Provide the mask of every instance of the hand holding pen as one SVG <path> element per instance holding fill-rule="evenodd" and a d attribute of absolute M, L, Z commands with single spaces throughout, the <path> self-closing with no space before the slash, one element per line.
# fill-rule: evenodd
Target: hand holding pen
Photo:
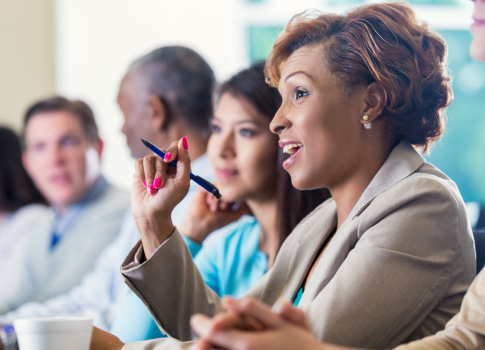
<path fill-rule="evenodd" d="M 213 184 L 199 176 L 195 175 L 190 172 L 190 179 L 196 183 L 219 200 L 222 197 L 218 190 Z M 147 140 L 141 139 L 142 143 L 151 150 L 157 155 L 163 159 L 168 163 L 174 167 L 178 166 L 177 165 L 176 161 L 171 159 L 176 159 L 170 152 L 166 153 Z M 185 136 L 182 140 L 184 140 L 186 146 L 187 140 Z"/>
<path fill-rule="evenodd" d="M 171 214 L 176 205 L 181 202 L 188 192 L 190 184 L 190 162 L 187 139 L 185 137 L 180 140 L 172 143 L 167 150 L 163 159 L 157 156 L 147 156 L 135 162 L 135 173 L 132 186 L 131 199 L 132 212 L 142 239 L 142 243 L 146 258 L 150 257 L 158 246 L 164 242 L 175 231 L 171 219 Z M 173 159 L 177 159 L 176 167 L 169 164 Z"/>

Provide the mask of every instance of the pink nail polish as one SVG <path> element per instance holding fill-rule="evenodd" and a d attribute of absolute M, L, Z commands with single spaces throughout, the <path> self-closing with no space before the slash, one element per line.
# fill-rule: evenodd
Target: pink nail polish
<path fill-rule="evenodd" d="M 187 139 L 185 136 L 182 138 L 182 143 L 185 150 L 188 150 L 188 146 Z"/>
<path fill-rule="evenodd" d="M 143 183 L 145 187 L 147 187 L 146 182 L 146 180 L 143 180 Z"/>
<path fill-rule="evenodd" d="M 164 157 L 164 160 L 169 160 L 171 157 L 171 153 L 169 152 L 167 152 Z"/>
<path fill-rule="evenodd" d="M 154 187 L 156 188 L 160 188 L 161 186 L 161 179 L 162 178 L 158 177 L 156 179 L 155 177 L 154 183 Z"/>
<path fill-rule="evenodd" d="M 153 195 L 155 192 L 155 190 L 152 184 L 149 184 L 147 188 L 147 191 L 149 195 Z"/>

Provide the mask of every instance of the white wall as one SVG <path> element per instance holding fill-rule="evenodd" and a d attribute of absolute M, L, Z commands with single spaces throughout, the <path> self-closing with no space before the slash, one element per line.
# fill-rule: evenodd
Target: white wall
<path fill-rule="evenodd" d="M 213 68 L 218 79 L 224 79 L 248 64 L 244 44 L 244 32 L 242 24 L 241 0 L 206 0 L 202 1 L 166 0 L 56 0 L 56 41 L 57 77 L 56 86 L 58 93 L 73 98 L 83 99 L 92 106 L 96 115 L 102 137 L 105 141 L 104 164 L 104 172 L 108 179 L 114 183 L 126 188 L 130 186 L 133 173 L 133 162 L 126 144 L 125 137 L 121 134 L 122 116 L 116 104 L 117 86 L 131 61 L 158 47 L 175 44 L 190 47 L 202 55 Z"/>
<path fill-rule="evenodd" d="M 22 122 L 22 118 L 27 106 L 35 100 L 43 98 L 54 93 L 55 88 L 54 67 L 54 5 L 53 0 L 18 0 L 12 1 L 0 0 L 0 124 L 19 130 Z"/>

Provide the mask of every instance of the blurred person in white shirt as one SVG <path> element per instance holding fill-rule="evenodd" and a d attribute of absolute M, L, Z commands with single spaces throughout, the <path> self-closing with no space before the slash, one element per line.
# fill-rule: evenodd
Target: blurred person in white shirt
<path fill-rule="evenodd" d="M 117 101 L 125 120 L 122 131 L 126 135 L 128 145 L 134 158 L 140 158 L 152 153 L 140 142 L 141 137 L 160 147 L 168 147 L 172 140 L 186 136 L 191 148 L 192 172 L 210 181 L 213 179 L 213 171 L 206 153 L 207 141 L 211 134 L 210 121 L 212 114 L 212 95 L 215 85 L 215 79 L 213 71 L 204 59 L 194 51 L 180 46 L 170 46 L 157 49 L 133 62 L 121 82 Z M 9 323 L 18 318 L 59 316 L 64 315 L 81 315 L 93 317 L 95 325 L 105 330 L 109 329 L 120 308 L 128 297 L 136 297 L 125 284 L 119 270 L 125 257 L 140 237 L 130 209 L 125 215 L 121 230 L 115 241 L 106 248 L 95 263 L 93 270 L 85 276 L 82 282 L 67 293 L 41 303 L 35 302 L 27 304 L 12 312 L 0 317 L 0 323 Z M 189 194 L 174 210 L 173 219 L 175 223 L 180 223 L 186 213 L 195 194 L 200 187 L 196 183 L 191 183 Z"/>
<path fill-rule="evenodd" d="M 50 209 L 29 227 L 28 238 L 23 258 L 15 264 L 15 281 L 1 281 L 0 286 L 0 312 L 4 313 L 14 309 L 29 301 L 43 301 L 66 292 L 81 282 L 84 275 L 93 268 L 95 260 L 104 247 L 111 243 L 118 234 L 123 216 L 129 205 L 129 194 L 109 184 L 101 174 L 101 155 L 103 147 L 91 108 L 82 101 L 71 101 L 62 97 L 54 97 L 36 103 L 29 108 L 24 118 L 23 143 L 24 148 L 22 156 L 25 168 L 39 190 L 50 204 Z"/>

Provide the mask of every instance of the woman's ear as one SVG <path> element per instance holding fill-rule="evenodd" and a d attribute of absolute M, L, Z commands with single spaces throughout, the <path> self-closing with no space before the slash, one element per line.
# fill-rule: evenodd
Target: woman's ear
<path fill-rule="evenodd" d="M 373 82 L 366 87 L 364 91 L 364 109 L 361 114 L 369 116 L 367 120 L 362 119 L 362 123 L 364 124 L 372 122 L 381 116 L 387 103 L 387 93 L 384 87 L 378 82 Z"/>
<path fill-rule="evenodd" d="M 161 130 L 165 128 L 168 123 L 168 115 L 166 107 L 158 95 L 150 95 L 148 103 L 148 114 L 152 124 L 154 130 Z"/>

